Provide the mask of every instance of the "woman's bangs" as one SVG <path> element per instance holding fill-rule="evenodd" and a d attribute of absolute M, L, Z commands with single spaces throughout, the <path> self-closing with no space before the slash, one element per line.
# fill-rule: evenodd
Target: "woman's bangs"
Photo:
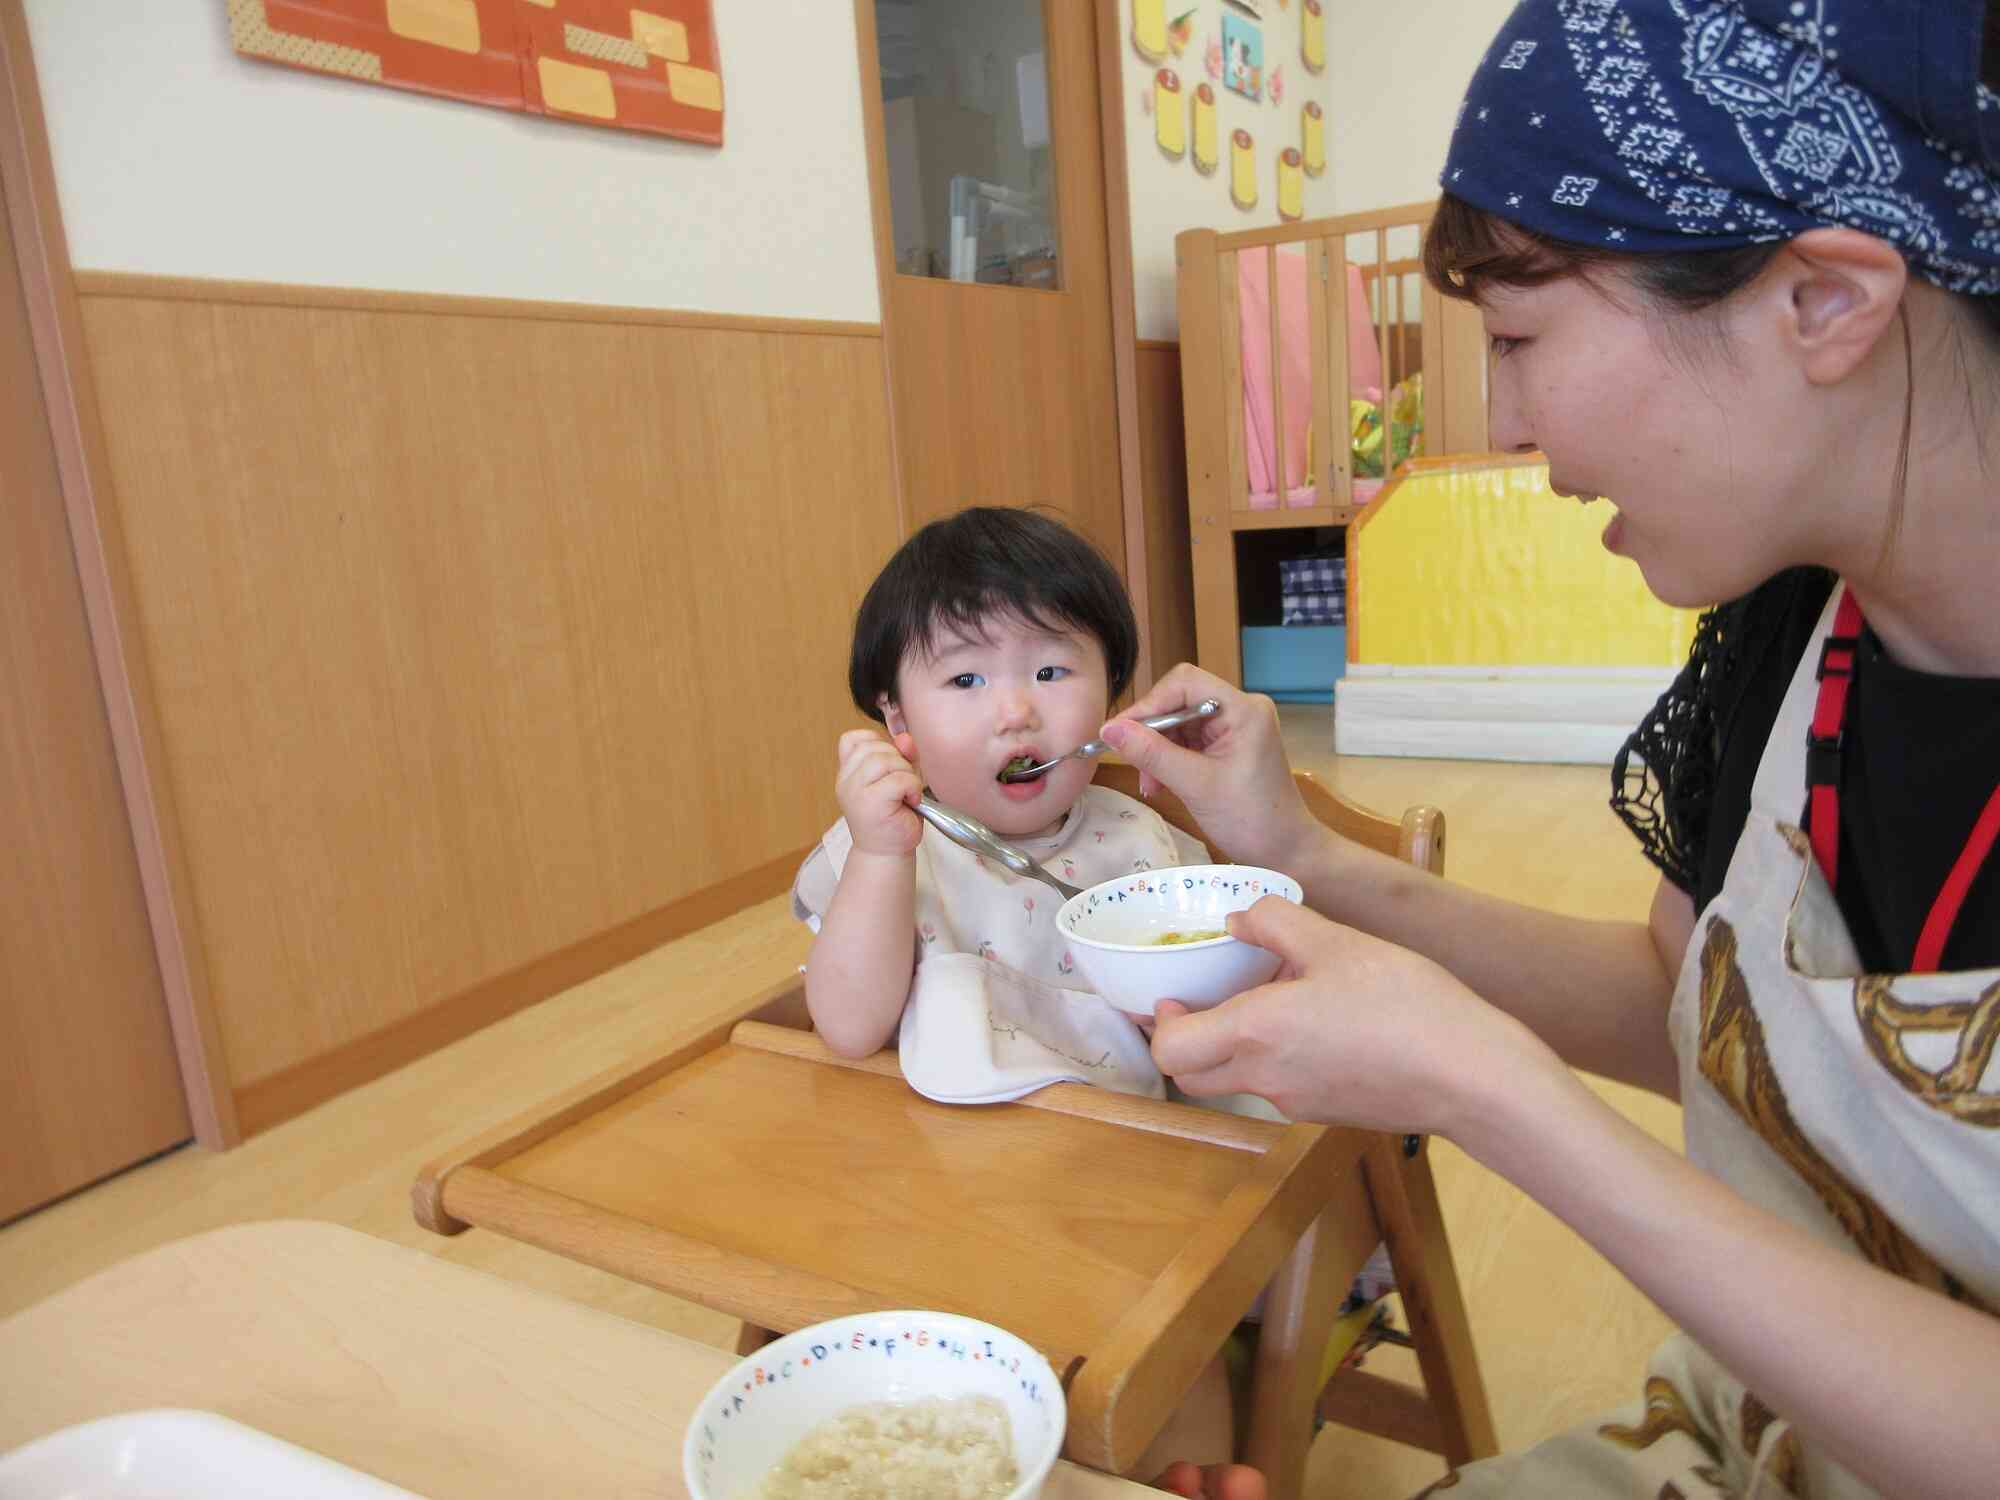
<path fill-rule="evenodd" d="M 1483 285 L 1493 283 L 1526 287 L 1556 281 L 1606 257 L 1601 253 L 1539 235 L 1447 193 L 1442 196 L 1424 238 L 1423 256 L 1426 279 L 1444 295 L 1475 302 Z"/>

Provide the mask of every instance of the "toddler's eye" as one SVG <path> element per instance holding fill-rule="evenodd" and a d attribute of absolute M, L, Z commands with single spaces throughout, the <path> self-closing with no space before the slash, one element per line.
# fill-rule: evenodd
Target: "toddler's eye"
<path fill-rule="evenodd" d="M 1492 355 L 1496 360 L 1506 358 L 1525 342 L 1523 339 L 1503 336 L 1494 336 L 1489 339 Z"/>
<path fill-rule="evenodd" d="M 1070 668 L 1059 666 L 1045 666 L 1038 669 L 1036 680 L 1040 682 L 1052 682 L 1061 680 L 1073 674 Z"/>
<path fill-rule="evenodd" d="M 983 685 L 983 680 L 979 674 L 969 672 L 957 674 L 950 679 L 949 685 L 955 688 L 968 690 Z"/>

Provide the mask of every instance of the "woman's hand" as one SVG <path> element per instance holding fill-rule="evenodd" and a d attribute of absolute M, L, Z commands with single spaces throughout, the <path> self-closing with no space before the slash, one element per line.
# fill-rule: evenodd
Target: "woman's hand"
<path fill-rule="evenodd" d="M 1539 1067 L 1566 1074 L 1560 1061 L 1522 1025 L 1483 1001 L 1440 966 L 1413 952 L 1327 920 L 1283 898 L 1268 897 L 1228 920 L 1231 935 L 1279 954 L 1283 964 L 1273 982 L 1198 1013 L 1167 1001 L 1160 1008 L 1152 1046 L 1155 1063 L 1196 1098 L 1247 1091 L 1267 1099 L 1291 1119 L 1344 1123 L 1378 1130 L 1435 1133 L 1455 1138 L 1476 1109 L 1471 1102 L 1476 1088 L 1525 1086 Z"/>
<path fill-rule="evenodd" d="M 840 736 L 836 795 L 856 850 L 871 854 L 898 857 L 912 854 L 920 842 L 923 825 L 913 809 L 922 794 L 922 782 L 911 763 L 898 748 L 873 730 L 851 730 Z"/>
<path fill-rule="evenodd" d="M 1142 795 L 1164 784 L 1186 804 L 1206 837 L 1238 861 L 1295 872 L 1305 848 L 1327 833 L 1300 798 L 1284 749 L 1276 707 L 1268 697 L 1244 693 L 1197 667 L 1179 664 L 1122 715 L 1104 726 L 1103 738 L 1141 771 Z M 1133 721 L 1191 706 L 1209 697 L 1221 700 L 1221 712 L 1160 735 Z"/>

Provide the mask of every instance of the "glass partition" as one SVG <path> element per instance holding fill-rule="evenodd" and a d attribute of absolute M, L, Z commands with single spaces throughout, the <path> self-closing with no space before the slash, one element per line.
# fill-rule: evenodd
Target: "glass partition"
<path fill-rule="evenodd" d="M 1056 290 L 1060 279 L 1043 0 L 877 0 L 876 13 L 895 263 L 901 274 Z"/>

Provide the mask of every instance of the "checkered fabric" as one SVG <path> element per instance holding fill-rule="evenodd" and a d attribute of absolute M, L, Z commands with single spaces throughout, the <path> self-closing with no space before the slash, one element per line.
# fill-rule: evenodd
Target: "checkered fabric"
<path fill-rule="evenodd" d="M 1309 557 L 1280 561 L 1279 568 L 1281 592 L 1286 595 L 1324 593 L 1344 593 L 1346 586 L 1346 559 L 1342 557 Z"/>
<path fill-rule="evenodd" d="M 1346 602 L 1344 593 L 1281 594 L 1281 625 L 1333 625 L 1344 624 L 1346 620 Z"/>

